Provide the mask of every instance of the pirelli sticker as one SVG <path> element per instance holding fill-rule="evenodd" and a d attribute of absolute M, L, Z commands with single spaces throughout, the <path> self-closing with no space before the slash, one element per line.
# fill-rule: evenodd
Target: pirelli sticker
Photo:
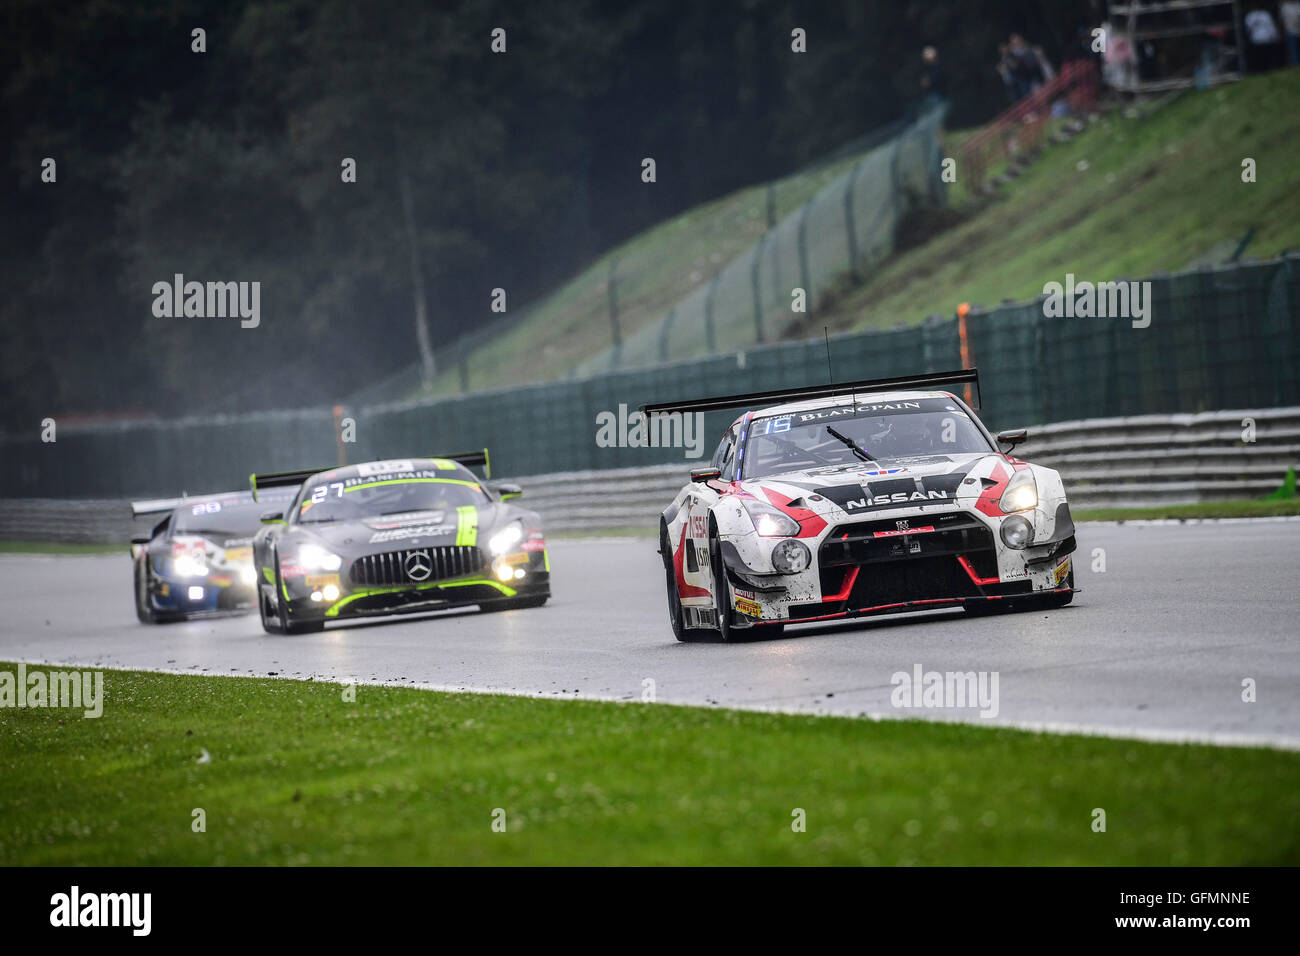
<path fill-rule="evenodd" d="M 746 616 L 757 618 L 761 617 L 761 609 L 758 603 L 752 600 L 741 598 L 735 599 L 735 609 Z"/>
<path fill-rule="evenodd" d="M 1069 572 L 1071 562 L 1070 557 L 1066 556 L 1057 566 L 1054 573 L 1054 583 L 1059 587 L 1067 576 Z"/>

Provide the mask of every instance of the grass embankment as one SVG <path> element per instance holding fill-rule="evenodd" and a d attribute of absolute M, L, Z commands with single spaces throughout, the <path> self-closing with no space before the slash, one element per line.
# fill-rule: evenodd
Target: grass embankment
<path fill-rule="evenodd" d="M 1293 155 L 1300 138 L 1300 113 L 1292 107 L 1300 93 L 1300 69 L 1289 69 L 1207 91 L 1188 91 L 1147 116 L 1109 113 L 1067 144 L 1052 145 L 1015 180 L 988 198 L 969 192 L 958 167 L 953 212 L 941 218 L 958 224 L 884 261 L 857 287 L 837 289 L 835 299 L 805 322 L 808 333 L 914 324 L 931 314 L 952 315 L 961 301 L 993 306 L 1007 299 L 1022 301 L 1037 297 L 1046 281 L 1063 281 L 1067 271 L 1089 281 L 1136 278 L 1226 258 L 1251 228 L 1257 230 L 1244 255 L 1263 258 L 1300 246 L 1300 166 Z M 476 389 L 561 378 L 579 362 L 604 351 L 611 344 L 606 282 L 610 258 L 618 258 L 620 319 L 625 337 L 657 318 L 760 238 L 766 223 L 764 186 L 747 189 L 696 208 L 628 241 L 555 292 L 546 305 L 470 355 L 471 385 Z M 784 217 L 857 159 L 850 159 L 777 184 L 777 214 Z M 448 368 L 435 391 L 458 391 L 456 369 Z M 1242 160 L 1256 160 L 1257 182 L 1242 183 Z M 952 156 L 968 130 L 950 133 L 944 152 Z"/>
<path fill-rule="evenodd" d="M 108 671 L 101 719 L 61 710 L 0 709 L 0 864 L 1237 864 L 1300 864 L 1300 753 L 1148 743 L 949 724 L 780 715 L 673 706 L 448 694 L 362 686 L 349 704 L 334 684 Z M 1094 808 L 1106 811 L 1106 832 L 1092 831 Z M 191 829 L 196 807 L 206 812 L 206 833 Z M 795 810 L 806 813 L 806 833 L 792 832 Z M 504 810 L 505 833 L 491 828 L 496 810 Z"/>

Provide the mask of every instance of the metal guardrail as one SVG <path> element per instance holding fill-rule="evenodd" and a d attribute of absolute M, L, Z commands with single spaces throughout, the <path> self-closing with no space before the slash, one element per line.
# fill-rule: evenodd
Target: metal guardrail
<path fill-rule="evenodd" d="M 1017 456 L 1061 471 L 1073 507 L 1165 505 L 1262 497 L 1280 486 L 1289 467 L 1300 468 L 1300 407 L 1080 420 L 1029 428 L 1029 439 L 1016 450 Z M 541 514 L 549 531 L 576 533 L 615 529 L 654 530 L 660 512 L 687 480 L 693 462 L 646 467 L 554 473 L 516 479 L 526 492 L 522 502 Z M 12 499 L 0 501 L 0 539 L 69 542 L 127 541 L 134 527 L 127 500 Z M 1253 441 L 1246 441 L 1248 423 L 1253 423 Z"/>

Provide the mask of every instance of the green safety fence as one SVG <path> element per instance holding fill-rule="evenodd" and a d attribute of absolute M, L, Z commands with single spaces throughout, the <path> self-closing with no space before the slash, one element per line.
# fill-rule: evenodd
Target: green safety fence
<path fill-rule="evenodd" d="M 686 461 L 683 448 L 602 447 L 597 441 L 597 415 L 648 402 L 911 374 L 960 367 L 961 351 L 957 319 L 932 319 L 914 327 L 831 336 L 829 365 L 823 339 L 762 345 L 683 362 L 614 371 L 585 378 L 399 404 L 348 408 L 343 415 L 355 421 L 355 442 L 340 443 L 331 409 L 313 409 L 221 417 L 58 428 L 54 443 L 42 443 L 39 434 L 0 437 L 5 497 L 96 497 L 193 494 L 246 486 L 248 473 L 334 465 L 342 454 L 350 461 L 456 452 L 488 446 L 496 475 L 521 475 Z M 993 429 L 1093 417 L 1300 405 L 1300 255 L 1150 278 L 1151 324 L 1144 329 L 1118 318 L 1048 318 L 1040 301 L 970 312 L 967 345 L 981 376 L 984 421 Z M 724 412 L 705 416 L 703 454 L 708 457 L 732 415 Z"/>

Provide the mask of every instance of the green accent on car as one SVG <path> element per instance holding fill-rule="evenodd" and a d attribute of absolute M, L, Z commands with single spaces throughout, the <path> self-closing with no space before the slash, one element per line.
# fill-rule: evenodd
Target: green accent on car
<path fill-rule="evenodd" d="M 431 459 L 431 461 L 437 470 L 454 470 L 456 467 L 456 463 L 448 459 L 440 458 Z"/>
<path fill-rule="evenodd" d="M 549 560 L 549 551 L 545 549 L 543 550 L 544 568 L 547 573 L 551 572 L 550 571 Z"/>
<path fill-rule="evenodd" d="M 257 477 L 255 473 L 250 473 L 249 478 L 250 485 L 252 492 L 252 497 L 254 502 L 257 502 Z"/>
<path fill-rule="evenodd" d="M 477 542 L 478 520 L 476 507 L 472 505 L 457 507 L 458 524 L 456 544 L 458 546 L 474 546 Z"/>
<path fill-rule="evenodd" d="M 358 599 L 378 594 L 416 590 L 420 591 L 444 588 L 484 585 L 497 589 L 506 598 L 515 596 L 516 590 L 498 582 L 485 578 L 474 578 L 462 580 L 438 582 L 419 585 L 405 585 L 367 588 L 356 591 L 340 599 L 325 612 L 325 617 L 331 618 L 338 616 L 340 610 L 350 603 Z"/>
<path fill-rule="evenodd" d="M 347 493 L 364 488 L 396 484 L 415 483 L 448 483 L 468 486 L 477 488 L 481 487 L 477 481 L 443 478 L 408 478 L 404 479 L 390 479 L 368 482 L 343 489 Z"/>
<path fill-rule="evenodd" d="M 508 500 L 514 498 L 520 497 L 521 493 L 504 493 L 500 496 L 502 501 Z"/>
<path fill-rule="evenodd" d="M 484 456 L 485 476 L 488 479 L 492 478 L 491 477 L 490 454 L 488 449 L 484 447 L 483 452 Z"/>
<path fill-rule="evenodd" d="M 274 584 L 274 575 L 271 569 L 263 566 L 262 572 L 266 582 Z"/>

